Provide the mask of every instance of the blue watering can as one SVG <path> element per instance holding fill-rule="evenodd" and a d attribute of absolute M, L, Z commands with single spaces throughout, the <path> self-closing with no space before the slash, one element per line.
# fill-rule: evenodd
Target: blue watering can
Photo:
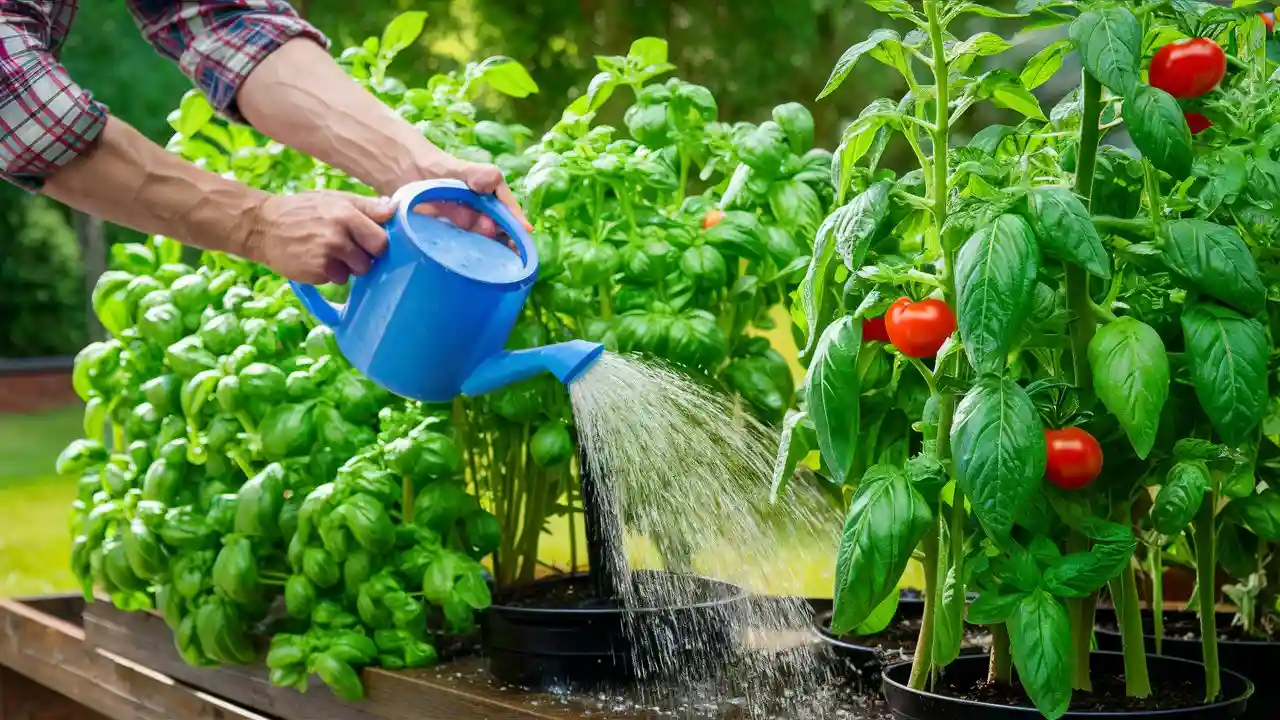
<path fill-rule="evenodd" d="M 314 286 L 290 282 L 305 308 L 322 323 L 334 329 L 337 344 L 346 358 L 374 382 L 403 397 L 428 402 L 446 402 L 459 395 L 478 396 L 547 371 L 568 385 L 590 368 L 604 351 L 601 344 L 577 340 L 525 350 L 504 351 L 505 344 L 538 275 L 538 251 L 524 227 L 494 195 L 479 195 L 457 180 L 433 180 L 408 184 L 396 192 L 397 212 L 386 225 L 389 247 L 366 274 L 352 279 L 348 301 L 342 307 L 330 303 Z M 518 254 L 497 241 L 459 228 L 445 220 L 411 211 L 419 203 L 433 201 L 462 203 L 492 218 L 515 243 Z"/>

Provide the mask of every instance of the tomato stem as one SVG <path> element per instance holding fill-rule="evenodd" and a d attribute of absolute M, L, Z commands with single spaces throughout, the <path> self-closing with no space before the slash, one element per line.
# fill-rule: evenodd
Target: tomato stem
<path fill-rule="evenodd" d="M 1216 559 L 1215 546 L 1216 542 L 1215 513 L 1218 497 L 1217 481 L 1203 499 L 1201 508 L 1195 519 L 1195 557 L 1197 581 L 1196 597 L 1199 617 L 1203 662 L 1205 666 L 1206 701 L 1213 701 L 1220 695 L 1221 687 L 1217 637 L 1215 593 Z"/>
<path fill-rule="evenodd" d="M 1131 563 L 1125 567 L 1120 576 L 1110 582 L 1120 627 L 1125 669 L 1126 693 L 1129 697 L 1144 698 L 1151 695 L 1151 688 L 1145 653 L 1145 639 L 1135 574 Z"/>

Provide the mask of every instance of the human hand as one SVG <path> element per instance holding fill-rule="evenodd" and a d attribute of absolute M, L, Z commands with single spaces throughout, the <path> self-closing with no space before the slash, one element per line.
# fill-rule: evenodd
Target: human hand
<path fill-rule="evenodd" d="M 248 219 L 240 244 L 242 256 L 267 266 L 290 280 L 311 284 L 345 283 L 351 275 L 361 276 L 370 269 L 373 259 L 381 255 L 387 248 L 387 233 L 380 224 L 390 220 L 396 209 L 391 200 L 366 197 L 338 191 L 313 191 L 289 195 L 270 195 L 259 203 Z"/>
<path fill-rule="evenodd" d="M 464 161 L 448 156 L 447 161 L 431 170 L 427 179 L 455 179 L 463 181 L 472 190 L 481 194 L 495 194 L 526 229 L 531 231 L 532 227 L 505 180 L 501 170 L 493 165 Z M 498 236 L 502 233 L 493 219 L 461 203 L 427 202 L 412 208 L 419 212 L 445 218 L 458 227 L 484 236 L 506 241 L 510 244 L 509 239 Z"/>

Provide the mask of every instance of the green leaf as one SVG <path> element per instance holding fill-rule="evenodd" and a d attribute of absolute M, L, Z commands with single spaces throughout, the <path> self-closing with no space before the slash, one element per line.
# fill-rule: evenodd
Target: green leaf
<path fill-rule="evenodd" d="M 196 90 L 190 90 L 183 97 L 175 117 L 170 117 L 170 123 L 174 130 L 184 137 L 190 138 L 207 125 L 214 115 L 214 110 L 202 93 Z"/>
<path fill-rule="evenodd" d="M 1141 55 L 1142 29 L 1140 23 L 1131 11 L 1123 7 L 1107 7 L 1082 13 L 1072 24 L 1069 31 L 1070 37 L 1080 54 L 1085 69 L 1095 78 L 1118 94 L 1126 94 L 1138 83 Z"/>
<path fill-rule="evenodd" d="M 1183 462 L 1177 463 L 1170 469 L 1150 511 L 1150 515 L 1153 525 L 1158 532 L 1170 536 L 1179 534 L 1190 524 L 1201 507 L 1206 493 L 1211 487 L 1212 480 L 1208 467 L 1201 461 Z"/>
<path fill-rule="evenodd" d="M 957 318 L 959 331 L 972 366 L 980 373 L 997 373 L 1005 367 L 1008 355 L 1030 313 L 1035 289 L 1038 255 L 1030 228 L 1020 215 L 1005 214 L 977 232 L 960 248 L 956 261 Z"/>
<path fill-rule="evenodd" d="M 772 118 L 781 127 L 789 142 L 793 151 L 798 155 L 806 152 L 813 147 L 814 133 L 814 120 L 810 111 L 803 105 L 793 102 L 777 105 L 772 112 Z"/>
<path fill-rule="evenodd" d="M 422 33 L 428 13 L 424 11 L 409 11 L 401 14 L 391 21 L 385 29 L 380 44 L 380 52 L 388 56 L 393 56 L 410 46 Z"/>
<path fill-rule="evenodd" d="M 1130 538 L 1125 542 L 1098 543 L 1086 552 L 1069 553 L 1050 566 L 1042 575 L 1042 586 L 1055 596 L 1067 598 L 1084 598 L 1096 591 L 1117 575 L 1127 566 L 1137 546 L 1136 539 Z"/>
<path fill-rule="evenodd" d="M 1071 189 L 1060 187 L 1040 187 L 1032 190 L 1028 195 L 1029 220 L 1035 232 L 1039 246 L 1046 255 L 1056 260 L 1070 262 L 1103 279 L 1109 279 L 1111 275 L 1109 257 L 1088 210 Z"/>
<path fill-rule="evenodd" d="M 850 504 L 837 558 L 836 581 L 831 631 L 836 634 L 846 634 L 865 622 L 890 593 L 897 593 L 897 584 L 914 550 L 933 522 L 932 514 L 923 498 L 909 483 L 900 470 L 889 465 L 877 465 L 868 470 Z"/>
<path fill-rule="evenodd" d="M 802 424 L 806 422 L 808 417 L 807 412 L 790 410 L 784 420 L 780 436 L 779 448 L 773 470 L 770 498 L 771 504 L 776 503 L 779 496 L 786 488 L 799 463 L 812 449 L 806 439 Z"/>
<path fill-rule="evenodd" d="M 1009 594 L 1000 594 L 993 590 L 988 590 L 983 593 L 968 606 L 966 614 L 966 621 L 975 625 L 988 625 L 1005 623 L 1017 609 L 1022 600 L 1027 597 L 1026 593 L 1017 592 Z"/>
<path fill-rule="evenodd" d="M 1014 110 L 1030 118 L 1043 121 L 1047 120 L 1039 104 L 1038 100 L 1028 89 L 1024 87 L 1018 77 L 1006 70 L 1001 69 L 989 72 L 980 77 L 975 83 L 974 93 L 981 99 L 989 99 L 997 106 Z"/>
<path fill-rule="evenodd" d="M 951 439 L 956 474 L 961 487 L 975 514 L 990 535 L 998 542 L 1009 537 L 1017 513 L 1039 486 L 1045 471 L 1046 451 L 1043 430 L 1035 406 L 1024 390 L 1010 379 L 988 376 L 981 379 L 958 405 L 954 417 Z"/>
<path fill-rule="evenodd" d="M 850 477 L 859 441 L 859 412 L 860 380 L 858 366 L 858 358 L 862 340 L 862 325 L 860 320 L 845 315 L 827 327 L 819 341 L 806 378 L 806 395 L 809 415 L 814 425 L 824 468 L 830 472 L 839 485 L 856 479 Z"/>
<path fill-rule="evenodd" d="M 666 65 L 668 61 L 668 44 L 666 40 L 655 37 L 646 37 L 635 40 L 628 51 L 628 57 L 638 60 L 646 67 Z"/>
<path fill-rule="evenodd" d="M 990 32 L 979 32 L 965 40 L 954 44 L 946 52 L 946 62 L 950 64 L 963 57 L 980 57 L 1000 54 L 1013 46 L 1000 36 Z"/>
<path fill-rule="evenodd" d="M 944 24 L 948 23 L 955 18 L 965 14 L 972 14 L 992 18 L 1013 18 L 1024 17 L 1023 13 L 1010 13 L 981 3 L 965 1 L 952 6 L 947 12 L 944 18 Z"/>
<path fill-rule="evenodd" d="M 511 58 L 498 56 L 489 58 L 480 64 L 476 70 L 477 78 L 485 82 L 495 90 L 505 95 L 516 98 L 524 98 L 539 91 L 537 84 L 522 65 Z"/>
<path fill-rule="evenodd" d="M 1241 500 L 1233 501 L 1228 507 L 1238 513 L 1254 534 L 1268 542 L 1280 542 L 1280 492 L 1271 487 L 1262 492 Z"/>
<path fill-rule="evenodd" d="M 815 190 L 805 182 L 793 179 L 772 184 L 769 189 L 769 202 L 771 211 L 783 227 L 789 230 L 807 235 L 815 231 L 822 219 L 823 205 Z"/>
<path fill-rule="evenodd" d="M 874 9 L 893 17 L 904 19 L 916 19 L 920 16 L 915 11 L 907 0 L 866 0 L 866 4 Z"/>
<path fill-rule="evenodd" d="M 1088 346 L 1088 356 L 1093 375 L 1094 390 L 1106 408 L 1119 420 L 1139 458 L 1146 459 L 1156 440 L 1162 410 L 1169 394 L 1171 379 L 1169 360 L 1163 343 L 1157 331 L 1132 317 L 1122 317 L 1100 328 Z"/>
<path fill-rule="evenodd" d="M 1207 181 L 1199 196 L 1199 205 L 1207 213 L 1212 214 L 1225 202 L 1232 202 L 1246 188 L 1250 166 L 1242 149 L 1234 145 L 1220 149 L 1206 160 L 1213 164 L 1207 173 Z"/>
<path fill-rule="evenodd" d="M 939 543 L 939 552 L 938 565 L 941 576 L 941 586 L 934 608 L 933 659 L 941 666 L 948 665 L 959 657 L 963 641 L 964 618 L 966 598 L 964 584 L 962 579 L 963 563 L 963 555 L 959 558 L 951 558 L 949 543 L 945 532 Z"/>
<path fill-rule="evenodd" d="M 1065 56 L 1073 48 L 1070 40 L 1060 40 L 1050 44 L 1041 50 L 1028 60 L 1019 78 L 1023 87 L 1029 90 L 1033 90 L 1047 82 L 1061 69 Z"/>
<path fill-rule="evenodd" d="M 1261 312 L 1265 306 L 1266 290 L 1251 251 L 1235 229 L 1200 219 L 1187 219 L 1168 222 L 1164 255 L 1166 263 L 1172 270 L 1198 290 L 1251 315 Z"/>
<path fill-rule="evenodd" d="M 874 635 L 884 631 L 892 622 L 896 614 L 899 604 L 900 592 L 890 592 L 886 598 L 877 606 L 866 619 L 854 629 L 853 634 L 862 637 Z"/>
<path fill-rule="evenodd" d="M 881 97 L 865 107 L 858 117 L 842 133 L 841 141 L 836 151 L 833 166 L 840 167 L 840 178 L 848 178 L 851 169 L 872 147 L 881 128 L 887 126 L 895 128 L 899 125 L 901 114 L 896 104 Z"/>
<path fill-rule="evenodd" d="M 1013 661 L 1020 681 L 1038 711 L 1049 720 L 1056 720 L 1066 713 L 1069 706 L 1072 692 L 1072 669 L 1070 654 L 1073 646 L 1067 612 L 1060 602 L 1043 589 L 1037 589 L 1022 600 L 1007 620 Z"/>
<path fill-rule="evenodd" d="M 823 90 L 816 98 L 820 100 L 835 91 L 844 81 L 862 56 L 885 43 L 900 43 L 900 35 L 894 30 L 881 28 L 874 31 L 863 41 L 847 49 L 837 62 Z"/>
<path fill-rule="evenodd" d="M 1270 348 L 1263 325 L 1228 308 L 1211 303 L 1198 303 L 1184 310 L 1181 320 L 1193 384 L 1200 404 L 1227 445 L 1238 446 L 1246 443 L 1267 412 L 1267 364 Z"/>
<path fill-rule="evenodd" d="M 1146 85 L 1137 85 L 1129 92 L 1123 105 L 1122 116 L 1135 146 L 1152 165 L 1170 175 L 1176 180 L 1185 179 L 1191 172 L 1194 157 L 1190 130 L 1177 100 L 1165 91 Z"/>

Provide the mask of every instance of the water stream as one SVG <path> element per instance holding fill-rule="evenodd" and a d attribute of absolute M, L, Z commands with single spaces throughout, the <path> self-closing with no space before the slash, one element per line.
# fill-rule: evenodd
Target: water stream
<path fill-rule="evenodd" d="M 772 586 L 802 587 L 800 575 L 786 563 L 781 552 L 799 540 L 835 548 L 843 519 L 839 510 L 814 487 L 796 482 L 775 506 L 768 501 L 778 436 L 729 399 L 685 374 L 652 361 L 609 353 L 569 388 L 585 460 L 584 477 L 593 478 L 603 512 L 604 560 L 616 599 L 627 609 L 685 607 L 709 601 L 706 584 L 689 582 L 690 573 L 750 588 L 767 571 Z M 671 683 L 726 688 L 739 717 L 774 717 L 781 688 L 792 698 L 817 695 L 831 683 L 831 664 L 810 641 L 812 613 L 803 599 L 781 599 L 769 602 L 731 602 L 675 622 L 654 622 L 652 614 L 626 613 L 627 627 L 639 673 L 656 693 L 671 693 Z M 789 647 L 775 652 L 745 652 L 746 645 L 759 644 L 761 632 Z M 729 657 L 717 650 L 722 633 L 733 632 L 740 651 Z M 730 671 L 742 678 L 744 662 L 753 681 L 745 684 L 724 676 Z M 669 573 L 638 572 L 657 567 Z M 646 539 L 637 553 L 635 538 Z"/>

